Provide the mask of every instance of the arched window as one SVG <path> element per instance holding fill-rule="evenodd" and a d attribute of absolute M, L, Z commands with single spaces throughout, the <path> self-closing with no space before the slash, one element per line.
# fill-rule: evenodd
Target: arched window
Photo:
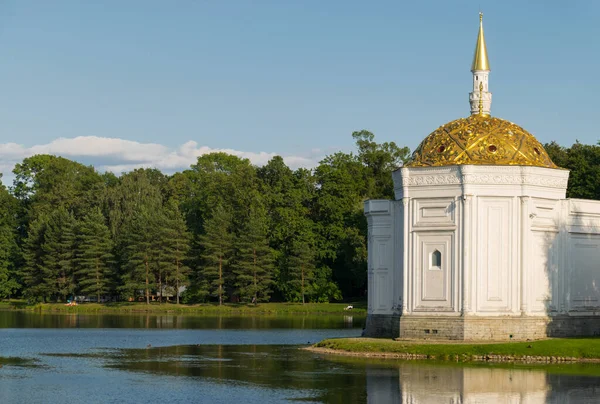
<path fill-rule="evenodd" d="M 431 269 L 441 269 L 442 263 L 442 256 L 440 251 L 436 250 L 431 253 Z"/>

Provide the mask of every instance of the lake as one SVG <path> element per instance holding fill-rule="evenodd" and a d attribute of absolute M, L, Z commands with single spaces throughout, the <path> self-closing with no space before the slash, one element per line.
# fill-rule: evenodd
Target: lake
<path fill-rule="evenodd" d="M 282 402 L 377 403 L 600 403 L 600 367 L 593 365 L 558 365 L 553 367 L 529 365 L 484 365 L 380 360 L 318 355 L 298 348 L 328 337 L 360 336 L 365 318 L 361 316 L 320 316 L 208 317 L 165 315 L 138 315 L 49 314 L 0 310 L 0 357 L 14 357 L 0 369 L 0 403 L 122 403 L 137 402 L 192 403 L 278 403 Z"/>

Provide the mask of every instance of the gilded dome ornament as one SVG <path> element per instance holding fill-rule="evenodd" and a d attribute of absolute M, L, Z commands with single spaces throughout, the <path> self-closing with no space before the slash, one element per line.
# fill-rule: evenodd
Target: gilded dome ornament
<path fill-rule="evenodd" d="M 473 90 L 470 94 L 471 116 L 452 121 L 440 127 L 425 138 L 414 152 L 406 167 L 430 167 L 456 165 L 514 165 L 558 168 L 551 160 L 544 148 L 534 136 L 516 124 L 490 115 L 492 95 L 488 87 L 488 79 L 490 71 L 486 45 L 483 33 L 482 13 L 480 13 L 479 29 L 472 67 L 473 81 Z"/>
<path fill-rule="evenodd" d="M 541 143 L 531 134 L 521 127 L 511 122 L 499 118 L 477 114 L 452 121 L 440 127 L 424 139 L 414 152 L 411 159 L 405 166 L 410 167 L 429 167 L 455 165 L 512 165 L 535 166 L 551 168 L 558 168 L 551 160 Z"/>

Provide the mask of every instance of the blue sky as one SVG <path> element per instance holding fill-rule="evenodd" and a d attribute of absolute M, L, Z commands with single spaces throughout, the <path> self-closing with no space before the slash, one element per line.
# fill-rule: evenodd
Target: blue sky
<path fill-rule="evenodd" d="M 441 124 L 469 114 L 470 68 L 477 32 L 479 7 L 483 10 L 485 32 L 491 67 L 490 88 L 493 94 L 492 115 L 510 120 L 529 130 L 542 142 L 554 140 L 569 147 L 575 140 L 595 144 L 600 138 L 597 125 L 600 63 L 600 1 L 432 1 L 272 0 L 180 0 L 28 1 L 6 0 L 0 2 L 0 170 L 8 181 L 13 164 L 34 153 L 53 153 L 118 173 L 139 166 L 153 166 L 167 172 L 184 169 L 201 153 L 224 149 L 263 164 L 274 154 L 283 155 L 292 167 L 315 165 L 323 156 L 338 150 L 353 151 L 352 131 L 366 129 L 374 132 L 378 141 L 394 141 L 413 150 L 424 137 Z"/>

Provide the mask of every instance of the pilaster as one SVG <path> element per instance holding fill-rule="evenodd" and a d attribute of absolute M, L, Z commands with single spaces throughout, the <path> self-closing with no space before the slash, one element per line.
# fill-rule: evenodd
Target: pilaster
<path fill-rule="evenodd" d="M 528 292 L 529 282 L 529 274 L 527 270 L 529 262 L 528 263 L 529 255 L 530 227 L 529 223 L 530 217 L 530 204 L 531 198 L 528 196 L 520 196 L 520 214 L 520 228 L 521 230 L 519 247 L 521 260 L 520 261 L 519 269 L 520 279 L 520 311 L 523 316 L 527 314 L 529 306 L 528 302 L 530 297 Z"/>
<path fill-rule="evenodd" d="M 462 281 L 462 293 L 461 312 L 463 316 L 469 314 L 471 311 L 471 284 L 470 280 L 472 264 L 471 259 L 471 233 L 469 230 L 472 225 L 472 195 L 464 195 L 462 198 L 462 227 L 461 231 L 462 241 L 462 265 L 458 265 L 463 271 L 459 271 Z"/>
<path fill-rule="evenodd" d="M 401 274 L 402 290 L 402 295 L 400 298 L 400 312 L 405 315 L 408 311 L 407 304 L 408 300 L 409 302 L 408 291 L 409 284 L 413 280 L 408 276 L 409 272 L 408 254 L 409 248 L 409 214 L 410 198 L 406 197 L 401 199 L 402 213 L 402 270 Z"/>

